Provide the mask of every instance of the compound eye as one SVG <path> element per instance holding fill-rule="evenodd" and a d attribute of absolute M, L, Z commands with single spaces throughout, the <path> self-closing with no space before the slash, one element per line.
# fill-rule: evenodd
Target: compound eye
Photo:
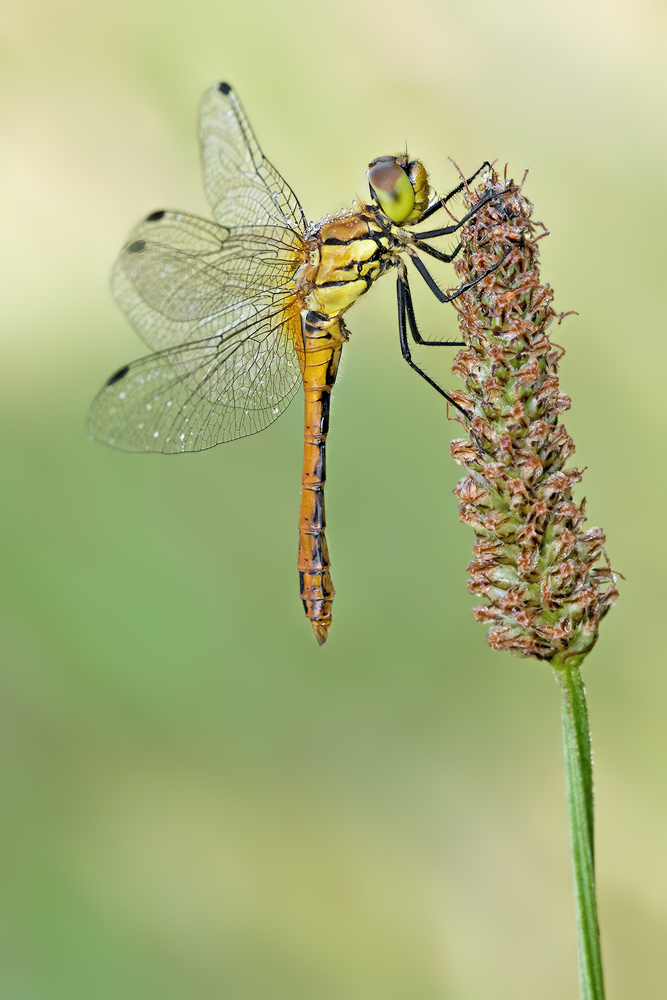
<path fill-rule="evenodd" d="M 399 224 L 409 217 L 414 207 L 415 199 L 414 189 L 406 173 L 397 163 L 395 157 L 382 157 L 375 160 L 369 165 L 368 176 L 371 192 L 383 212 L 392 222 Z"/>

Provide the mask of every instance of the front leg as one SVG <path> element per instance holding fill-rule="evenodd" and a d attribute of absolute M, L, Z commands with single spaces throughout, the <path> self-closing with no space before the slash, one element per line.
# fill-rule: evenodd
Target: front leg
<path fill-rule="evenodd" d="M 419 239 L 432 239 L 451 234 L 457 231 L 464 225 L 485 205 L 491 201 L 499 199 L 503 194 L 510 190 L 508 187 L 505 191 L 492 191 L 486 193 L 461 220 L 455 224 L 430 231 L 424 232 L 420 232 L 416 234 Z M 423 221 L 423 217 L 419 222 Z"/>
<path fill-rule="evenodd" d="M 444 263 L 450 263 L 454 260 L 461 250 L 463 245 L 459 242 L 455 248 L 451 253 L 447 253 L 440 251 L 419 239 L 420 238 L 416 238 L 411 241 L 410 246 L 419 250 Z"/>
<path fill-rule="evenodd" d="M 475 180 L 476 177 L 486 168 L 491 169 L 491 164 L 486 160 L 482 165 L 473 175 L 453 189 L 443 198 L 438 199 L 429 206 L 424 213 L 419 221 L 424 221 L 432 215 L 444 208 L 449 201 Z"/>

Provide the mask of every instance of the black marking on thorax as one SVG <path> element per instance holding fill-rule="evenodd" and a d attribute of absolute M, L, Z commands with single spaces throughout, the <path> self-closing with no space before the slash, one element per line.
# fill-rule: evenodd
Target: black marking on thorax
<path fill-rule="evenodd" d="M 331 318 L 326 314 L 313 310 L 308 310 L 304 319 L 304 327 L 307 332 L 313 332 L 321 329 L 331 323 Z"/>

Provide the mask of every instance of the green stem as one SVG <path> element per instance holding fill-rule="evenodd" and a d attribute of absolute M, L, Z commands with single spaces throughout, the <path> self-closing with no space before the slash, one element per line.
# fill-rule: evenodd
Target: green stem
<path fill-rule="evenodd" d="M 603 977 L 596 896 L 594 860 L 594 814 L 592 764 L 589 722 L 584 687 L 579 668 L 584 656 L 571 656 L 565 662 L 558 657 L 551 662 L 561 690 L 561 700 L 570 839 L 575 888 L 580 977 L 582 1000 L 604 1000 L 605 995 Z"/>

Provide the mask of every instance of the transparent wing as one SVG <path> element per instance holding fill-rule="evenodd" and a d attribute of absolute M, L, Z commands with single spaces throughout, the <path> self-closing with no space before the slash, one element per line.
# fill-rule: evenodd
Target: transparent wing
<path fill-rule="evenodd" d="M 301 236 L 293 230 L 274 226 L 233 229 L 184 213 L 162 211 L 153 213 L 133 230 L 115 265 L 112 281 L 114 294 L 136 330 L 148 345 L 158 350 L 215 335 L 223 336 L 236 326 L 252 319 L 256 314 L 258 303 L 264 303 L 272 293 L 277 312 L 283 307 L 288 297 L 294 294 L 294 275 L 303 258 Z"/>
<path fill-rule="evenodd" d="M 293 191 L 262 153 L 236 93 L 227 83 L 213 85 L 204 95 L 199 110 L 199 130 L 204 188 L 215 219 L 223 225 L 236 226 L 256 225 L 265 226 L 271 222 L 306 232 L 307 225 L 302 208 Z"/>
<path fill-rule="evenodd" d="M 259 297 L 253 306 L 254 314 L 231 329 L 195 342 L 179 345 L 133 362 L 112 375 L 92 404 L 88 422 L 90 434 L 108 445 L 125 451 L 170 453 L 198 451 L 257 432 L 267 427 L 285 410 L 295 393 L 300 380 L 300 371 L 293 341 L 301 331 L 300 313 L 292 299 L 288 307 L 277 310 L 270 295 L 263 303 Z"/>

